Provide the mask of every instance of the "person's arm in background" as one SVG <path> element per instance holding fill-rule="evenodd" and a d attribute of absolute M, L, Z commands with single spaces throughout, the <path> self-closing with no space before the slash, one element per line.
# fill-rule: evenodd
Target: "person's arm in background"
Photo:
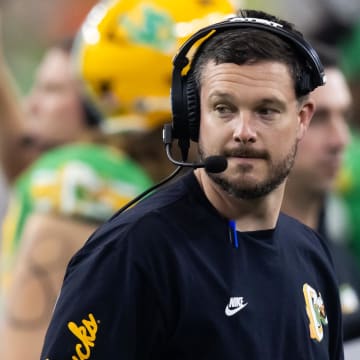
<path fill-rule="evenodd" d="M 111 148 L 88 144 L 75 144 L 52 150 L 44 155 L 34 164 L 28 177 L 21 179 L 29 181 L 22 183 L 24 191 L 28 196 L 23 199 L 31 207 L 31 213 L 27 216 L 19 238 L 15 264 L 10 267 L 4 288 L 4 310 L 0 332 L 0 359 L 15 360 L 25 359 L 38 360 L 47 327 L 49 323 L 55 302 L 60 290 L 67 265 L 70 259 L 99 225 L 106 220 L 116 211 L 136 195 L 148 188 L 151 182 L 144 172 L 127 157 Z"/>
<path fill-rule="evenodd" d="M 22 114 L 20 96 L 15 81 L 12 76 L 4 55 L 2 45 L 0 40 L 0 124 L 0 161 L 5 177 L 9 183 L 12 183 L 15 179 L 30 163 L 34 157 L 33 150 L 26 145 L 24 140 L 25 136 L 23 113 Z"/>
<path fill-rule="evenodd" d="M 5 313 L 0 335 L 0 358 L 10 360 L 21 359 L 38 360 L 45 334 L 59 290 L 63 281 L 64 271 L 71 257 L 83 244 L 96 227 L 96 225 L 68 218 L 46 214 L 37 213 L 30 216 L 26 224 L 22 238 L 22 244 L 17 263 L 14 270 L 10 290 L 5 300 Z"/>

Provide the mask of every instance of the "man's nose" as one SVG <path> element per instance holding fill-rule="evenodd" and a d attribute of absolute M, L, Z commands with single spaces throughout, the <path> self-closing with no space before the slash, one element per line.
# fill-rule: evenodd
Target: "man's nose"
<path fill-rule="evenodd" d="M 234 119 L 234 123 L 233 140 L 236 142 L 246 143 L 251 142 L 255 142 L 256 140 L 256 131 L 254 127 L 254 123 L 250 113 L 244 111 L 239 113 L 238 118 Z"/>

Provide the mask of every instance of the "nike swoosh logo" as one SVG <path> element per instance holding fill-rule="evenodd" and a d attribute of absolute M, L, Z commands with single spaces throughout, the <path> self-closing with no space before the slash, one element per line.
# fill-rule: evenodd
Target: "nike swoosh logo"
<path fill-rule="evenodd" d="M 239 306 L 240 307 L 233 308 L 229 308 L 229 305 L 226 306 L 225 310 L 225 314 L 228 316 L 232 316 L 241 310 L 245 307 L 246 307 L 248 303 L 245 303 Z"/>

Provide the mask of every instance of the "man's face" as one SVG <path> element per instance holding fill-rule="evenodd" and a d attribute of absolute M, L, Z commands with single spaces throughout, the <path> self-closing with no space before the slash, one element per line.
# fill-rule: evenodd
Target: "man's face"
<path fill-rule="evenodd" d="M 85 127 L 84 115 L 82 106 L 80 100 L 80 93 L 74 75 L 72 74 L 70 56 L 62 50 L 54 48 L 49 50 L 40 64 L 37 71 L 33 86 L 30 93 L 24 102 L 25 114 L 25 125 L 27 129 L 28 135 L 39 143 L 48 145 L 65 143 L 76 140 Z"/>
<path fill-rule="evenodd" d="M 342 73 L 338 70 L 334 68 L 326 68 L 327 84 L 314 90 L 311 96 L 315 103 L 316 107 L 315 113 L 306 134 L 298 146 L 298 153 L 293 171 L 291 172 L 290 180 L 297 183 L 308 191 L 322 194 L 332 189 L 338 171 L 342 160 L 344 149 L 348 142 L 349 138 L 349 133 L 347 121 L 351 106 L 351 95 L 345 79 Z"/>
<path fill-rule="evenodd" d="M 228 63 L 216 65 L 210 61 L 202 71 L 200 96 L 201 108 L 200 133 L 199 140 L 199 151 L 202 158 L 212 155 L 225 155 L 228 161 L 228 168 L 221 174 L 209 174 L 211 178 L 229 193 L 239 198 L 254 198 L 266 195 L 283 182 L 292 166 L 298 142 L 306 129 L 312 113 L 313 107 L 311 102 L 305 102 L 300 105 L 295 96 L 293 81 L 286 65 L 276 62 L 264 62 L 248 65 L 239 65 Z"/>

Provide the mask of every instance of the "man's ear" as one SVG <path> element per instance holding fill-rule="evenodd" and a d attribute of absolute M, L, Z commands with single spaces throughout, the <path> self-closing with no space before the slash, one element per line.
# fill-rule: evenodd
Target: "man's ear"
<path fill-rule="evenodd" d="M 315 111 L 315 103 L 311 98 L 307 98 L 307 99 L 302 101 L 299 105 L 298 120 L 298 126 L 297 135 L 298 141 L 302 139 L 306 131 L 309 126 L 310 122 Z"/>

